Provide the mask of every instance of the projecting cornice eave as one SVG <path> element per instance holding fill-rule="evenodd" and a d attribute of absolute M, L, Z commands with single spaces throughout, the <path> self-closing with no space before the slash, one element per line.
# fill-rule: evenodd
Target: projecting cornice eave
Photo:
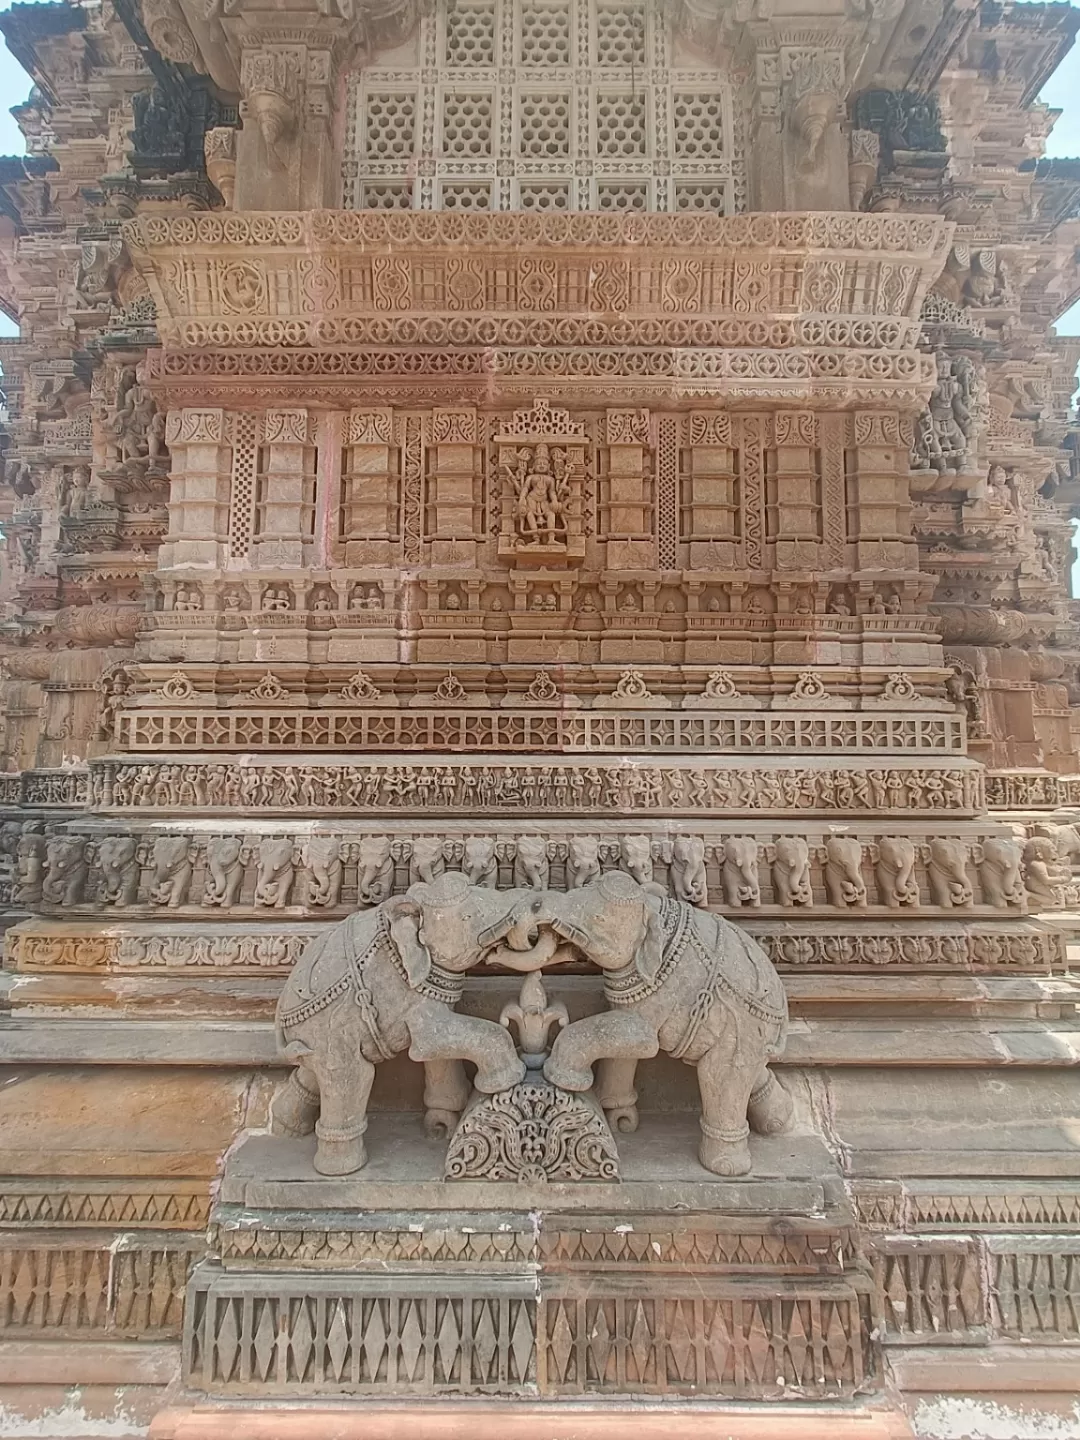
<path fill-rule="evenodd" d="M 454 374 L 463 385 L 509 387 L 527 375 L 566 394 L 576 385 L 641 383 L 641 393 L 740 395 L 831 404 L 892 398 L 906 406 L 919 403 L 933 383 L 933 360 L 917 351 L 920 306 L 948 253 L 954 226 L 939 216 L 846 213 L 752 214 L 737 216 L 314 211 L 281 214 L 235 213 L 138 217 L 125 228 L 129 249 L 155 300 L 164 352 L 153 364 L 158 381 L 198 375 L 213 387 L 264 373 L 280 384 L 355 382 L 366 368 L 386 389 Z"/>

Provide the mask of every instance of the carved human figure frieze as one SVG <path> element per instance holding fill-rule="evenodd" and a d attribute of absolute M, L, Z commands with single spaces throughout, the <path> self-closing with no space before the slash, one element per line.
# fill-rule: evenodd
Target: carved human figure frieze
<path fill-rule="evenodd" d="M 334 766 L 330 765 L 187 766 L 168 763 L 139 765 L 108 761 L 110 803 L 117 808 L 291 809 L 470 812 L 528 807 L 551 812 L 745 810 L 756 811 L 889 811 L 974 813 L 983 807 L 983 773 L 976 768 L 756 768 L 705 766 L 511 764 Z M 94 766 L 91 777 L 100 801 L 105 795 L 105 768 Z"/>

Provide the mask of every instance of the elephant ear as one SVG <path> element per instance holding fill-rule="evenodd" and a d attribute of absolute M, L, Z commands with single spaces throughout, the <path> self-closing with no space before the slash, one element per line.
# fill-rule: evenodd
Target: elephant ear
<path fill-rule="evenodd" d="M 664 952 L 665 936 L 660 914 L 652 905 L 647 903 L 643 906 L 645 926 L 644 936 L 639 945 L 635 958 L 637 968 L 643 979 L 649 982 L 654 980 L 659 971 Z"/>
<path fill-rule="evenodd" d="M 415 901 L 406 897 L 398 897 L 384 902 L 384 911 L 387 917 L 391 940 L 397 951 L 403 966 L 409 986 L 414 989 L 428 978 L 432 964 L 430 953 L 420 938 L 421 908 Z"/>

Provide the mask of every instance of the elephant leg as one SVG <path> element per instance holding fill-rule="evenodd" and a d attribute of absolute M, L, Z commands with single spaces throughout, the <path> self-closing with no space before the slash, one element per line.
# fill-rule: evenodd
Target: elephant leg
<path fill-rule="evenodd" d="M 363 1137 L 368 1125 L 367 1108 L 376 1067 L 361 1054 L 355 1035 L 340 1027 L 331 1038 L 319 1068 L 320 1116 L 315 1128 L 317 1144 L 314 1166 L 320 1174 L 335 1176 L 351 1174 L 365 1166 L 367 1155 Z"/>
<path fill-rule="evenodd" d="M 749 1173 L 752 1164 L 748 1141 L 747 1111 L 752 1089 L 761 1073 L 760 1051 L 755 1046 L 752 1051 L 740 1039 L 736 1025 L 730 1024 L 698 1063 L 697 1070 L 702 1107 L 700 1122 L 702 1137 L 699 1147 L 699 1158 L 705 1168 L 718 1175 L 737 1176 Z"/>
<path fill-rule="evenodd" d="M 320 1101 L 318 1081 L 314 1071 L 303 1065 L 298 1065 L 291 1072 L 286 1082 L 274 1097 L 271 1107 L 271 1133 L 276 1135 L 298 1137 L 312 1133 L 319 1115 Z"/>
<path fill-rule="evenodd" d="M 790 1127 L 793 1111 L 793 1104 L 790 1096 L 766 1065 L 759 1073 L 750 1096 L 748 1107 L 748 1118 L 751 1128 L 758 1134 L 777 1134 L 786 1131 Z"/>
<path fill-rule="evenodd" d="M 431 1009 L 418 1007 L 409 1014 L 407 1022 L 411 1041 L 409 1052 L 410 1058 L 424 1062 L 468 1059 L 476 1065 L 475 1088 L 483 1093 L 497 1093 L 510 1088 L 524 1079 L 525 1067 L 507 1030 L 491 1021 L 459 1014 L 442 1005 L 433 1004 Z"/>
<path fill-rule="evenodd" d="M 430 1138 L 447 1138 L 455 1127 L 461 1112 L 469 1100 L 472 1089 L 460 1060 L 430 1060 L 425 1063 L 425 1089 L 424 1093 L 425 1117 L 425 1130 Z"/>
<path fill-rule="evenodd" d="M 637 1092 L 635 1086 L 635 1077 L 638 1060 L 634 1058 L 627 1059 L 608 1057 L 598 1061 L 596 1085 L 597 1097 L 612 1127 L 623 1133 L 632 1133 L 638 1126 Z"/>
<path fill-rule="evenodd" d="M 625 1061 L 649 1058 L 659 1053 L 657 1029 L 629 1009 L 602 1012 L 575 1022 L 564 1028 L 555 1039 L 550 1056 L 544 1066 L 544 1076 L 556 1087 L 573 1091 L 588 1091 L 593 1085 L 592 1065 L 603 1058 Z"/>

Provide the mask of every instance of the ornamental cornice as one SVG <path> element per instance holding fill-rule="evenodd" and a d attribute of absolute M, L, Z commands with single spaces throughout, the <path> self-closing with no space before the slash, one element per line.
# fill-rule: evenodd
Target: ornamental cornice
<path fill-rule="evenodd" d="M 937 377 L 933 357 L 917 352 L 705 349 L 528 348 L 415 348 L 347 350 L 318 349 L 235 351 L 175 350 L 150 354 L 144 364 L 145 379 L 169 406 L 303 403 L 338 407 L 360 401 L 373 404 L 481 404 L 493 401 L 530 400 L 540 384 L 551 399 L 579 404 L 599 400 L 664 407 L 704 398 L 729 405 L 783 402 L 828 409 L 869 406 L 912 411 L 924 403 Z"/>
<path fill-rule="evenodd" d="M 920 307 L 949 250 L 952 226 L 940 217 L 855 214 L 641 215 L 419 212 L 315 212 L 140 216 L 125 228 L 129 248 L 155 299 L 164 351 L 157 380 L 291 383 L 381 381 L 387 393 L 419 380 L 478 387 L 528 378 L 565 382 L 567 395 L 603 381 L 626 393 L 800 398 L 818 395 L 822 403 L 919 403 L 933 380 L 932 368 L 914 349 Z"/>

